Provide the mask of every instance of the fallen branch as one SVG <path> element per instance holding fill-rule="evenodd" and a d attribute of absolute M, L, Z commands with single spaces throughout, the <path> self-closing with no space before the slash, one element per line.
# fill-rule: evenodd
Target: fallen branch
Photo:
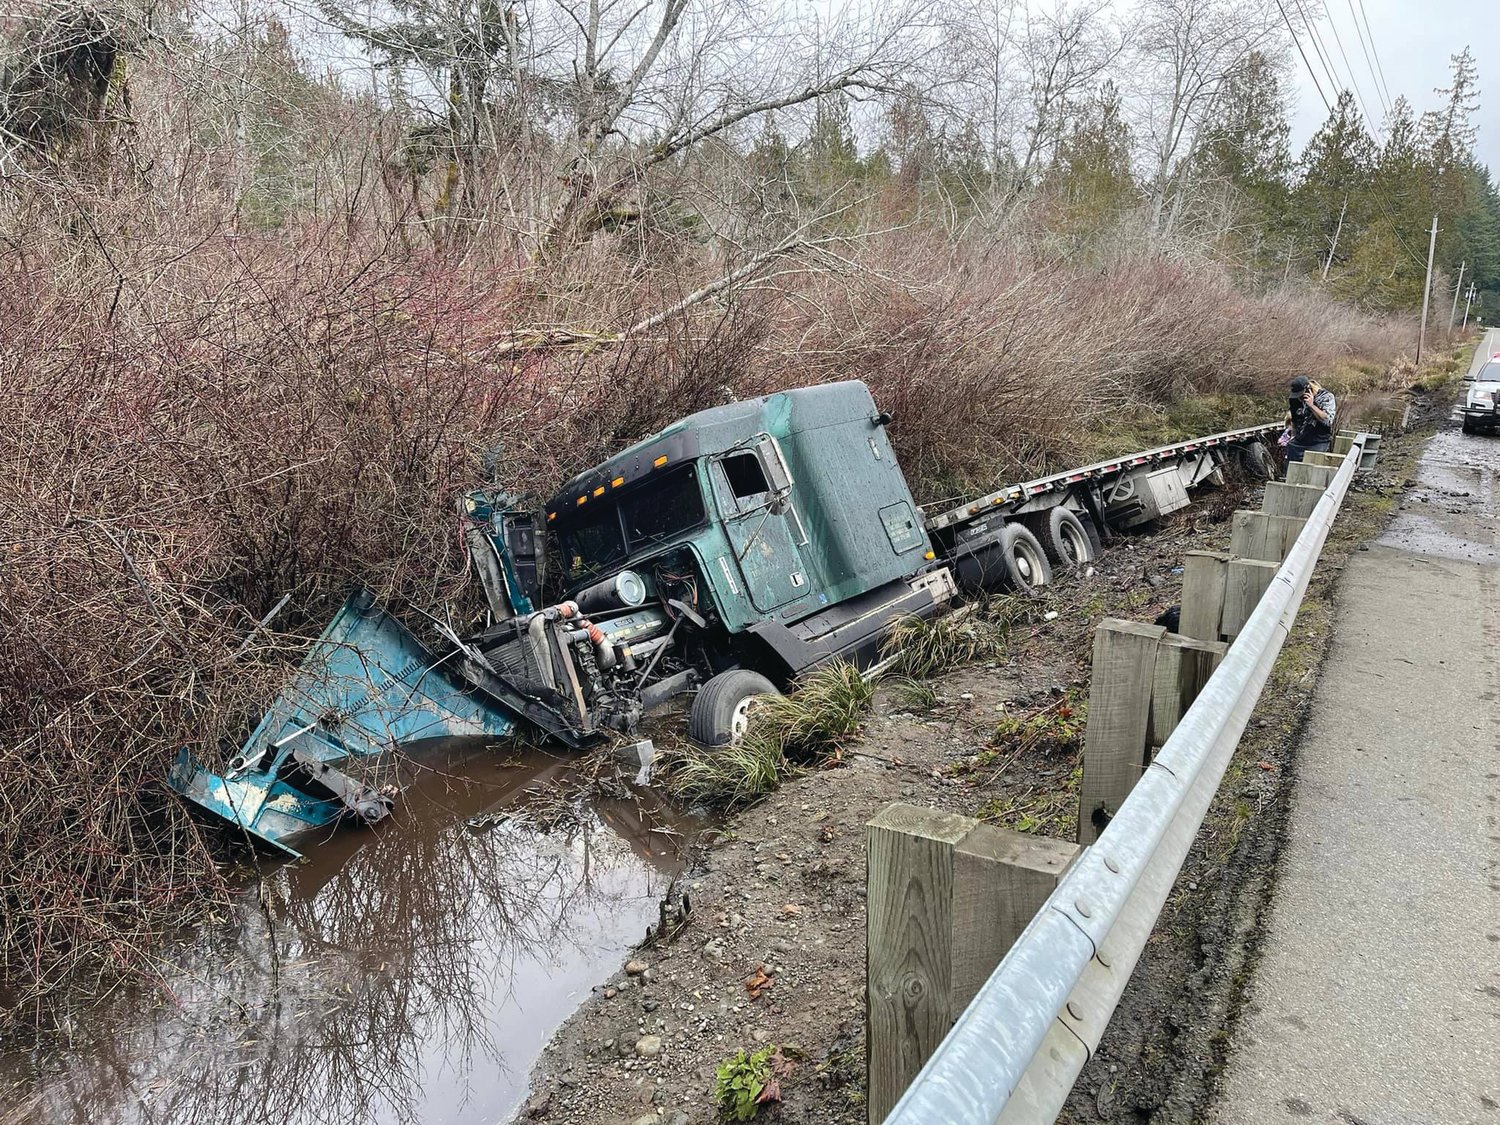
<path fill-rule="evenodd" d="M 520 353 L 583 345 L 598 347 L 618 345 L 649 332 L 691 308 L 749 278 L 776 258 L 818 246 L 833 239 L 817 240 L 790 239 L 757 255 L 743 265 L 694 291 L 670 306 L 631 325 L 618 333 L 595 332 L 579 329 L 553 329 L 519 330 L 506 340 L 487 350 L 483 358 L 494 359 Z"/>

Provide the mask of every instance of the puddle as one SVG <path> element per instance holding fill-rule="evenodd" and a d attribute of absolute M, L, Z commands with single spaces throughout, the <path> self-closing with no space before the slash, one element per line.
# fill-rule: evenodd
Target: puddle
<path fill-rule="evenodd" d="M 1454 425 L 1433 435 L 1418 465 L 1416 486 L 1409 492 L 1378 543 L 1416 553 L 1484 564 L 1500 563 L 1500 551 L 1497 547 L 1495 500 L 1495 478 L 1500 469 L 1500 435 L 1465 434 Z"/>
<path fill-rule="evenodd" d="M 438 1122 L 449 1125 L 503 1123 L 524 1100 L 529 1069 L 554 1030 L 642 937 L 679 865 L 685 829 L 645 795 L 564 805 L 543 797 L 573 769 L 568 760 L 532 752 L 507 757 L 490 749 L 445 747 L 422 751 L 420 778 L 379 832 L 350 828 L 309 847 L 310 862 L 269 872 L 260 893 L 248 886 L 223 925 L 206 931 L 171 958 L 177 966 L 154 993 L 116 996 L 100 1010 L 76 1014 L 62 1028 L 67 1045 L 0 1057 L 0 1119 L 7 1123 L 214 1123 L 221 1125 Z"/>

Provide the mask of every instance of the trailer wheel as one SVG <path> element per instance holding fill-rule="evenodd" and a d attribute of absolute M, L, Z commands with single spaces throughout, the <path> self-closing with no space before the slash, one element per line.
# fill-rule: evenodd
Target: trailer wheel
<path fill-rule="evenodd" d="M 1052 580 L 1052 571 L 1041 542 L 1021 523 L 1010 523 L 1003 528 L 1000 541 L 1001 554 L 1009 586 L 1020 593 L 1028 593 L 1050 584 Z"/>
<path fill-rule="evenodd" d="M 1094 560 L 1097 556 L 1094 539 L 1083 518 L 1065 506 L 1059 505 L 1038 516 L 1030 526 L 1043 547 L 1054 569 L 1070 569 Z"/>
<path fill-rule="evenodd" d="M 763 696 L 780 694 L 775 685 L 762 675 L 745 669 L 732 669 L 714 676 L 699 690 L 691 705 L 689 719 L 689 735 L 694 742 L 706 747 L 730 745 L 741 740 L 748 725 L 750 708 L 754 701 Z"/>
<path fill-rule="evenodd" d="M 1263 443 L 1257 440 L 1241 448 L 1240 463 L 1247 473 L 1253 480 L 1268 481 L 1274 477 L 1274 464 L 1270 455 Z"/>

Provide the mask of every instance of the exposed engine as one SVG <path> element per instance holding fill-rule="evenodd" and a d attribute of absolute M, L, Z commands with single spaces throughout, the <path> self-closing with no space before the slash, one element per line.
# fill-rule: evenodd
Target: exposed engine
<path fill-rule="evenodd" d="M 469 660 L 516 693 L 547 709 L 576 738 L 604 729 L 631 732 L 647 710 L 688 687 L 694 673 L 665 659 L 686 623 L 700 628 L 706 623 L 696 610 L 696 581 L 690 576 L 664 574 L 649 583 L 634 571 L 626 570 L 581 591 L 576 597 L 530 613 L 511 616 L 470 639 L 464 647 Z"/>

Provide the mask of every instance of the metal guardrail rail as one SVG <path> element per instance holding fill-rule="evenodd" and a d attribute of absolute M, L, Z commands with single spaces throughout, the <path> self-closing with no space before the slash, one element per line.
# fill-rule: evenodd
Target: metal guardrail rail
<path fill-rule="evenodd" d="M 1270 585 L 1220 665 L 1096 842 L 1083 852 L 977 994 L 885 1120 L 886 1125 L 976 1125 L 1053 1122 L 1080 1072 L 1099 1042 L 1192 843 L 1297 614 L 1315 564 L 1360 460 L 1365 435 L 1359 435 Z"/>
<path fill-rule="evenodd" d="M 996 509 L 1003 511 L 1010 505 L 1024 502 L 1042 494 L 1086 481 L 1098 481 L 1139 467 L 1176 459 L 1188 453 L 1268 437 L 1282 431 L 1284 423 L 1273 422 L 1193 439 L 1110 459 L 1017 484 L 1006 485 L 995 491 L 929 517 L 927 523 L 929 530 L 938 530 L 964 522 L 982 513 Z"/>

